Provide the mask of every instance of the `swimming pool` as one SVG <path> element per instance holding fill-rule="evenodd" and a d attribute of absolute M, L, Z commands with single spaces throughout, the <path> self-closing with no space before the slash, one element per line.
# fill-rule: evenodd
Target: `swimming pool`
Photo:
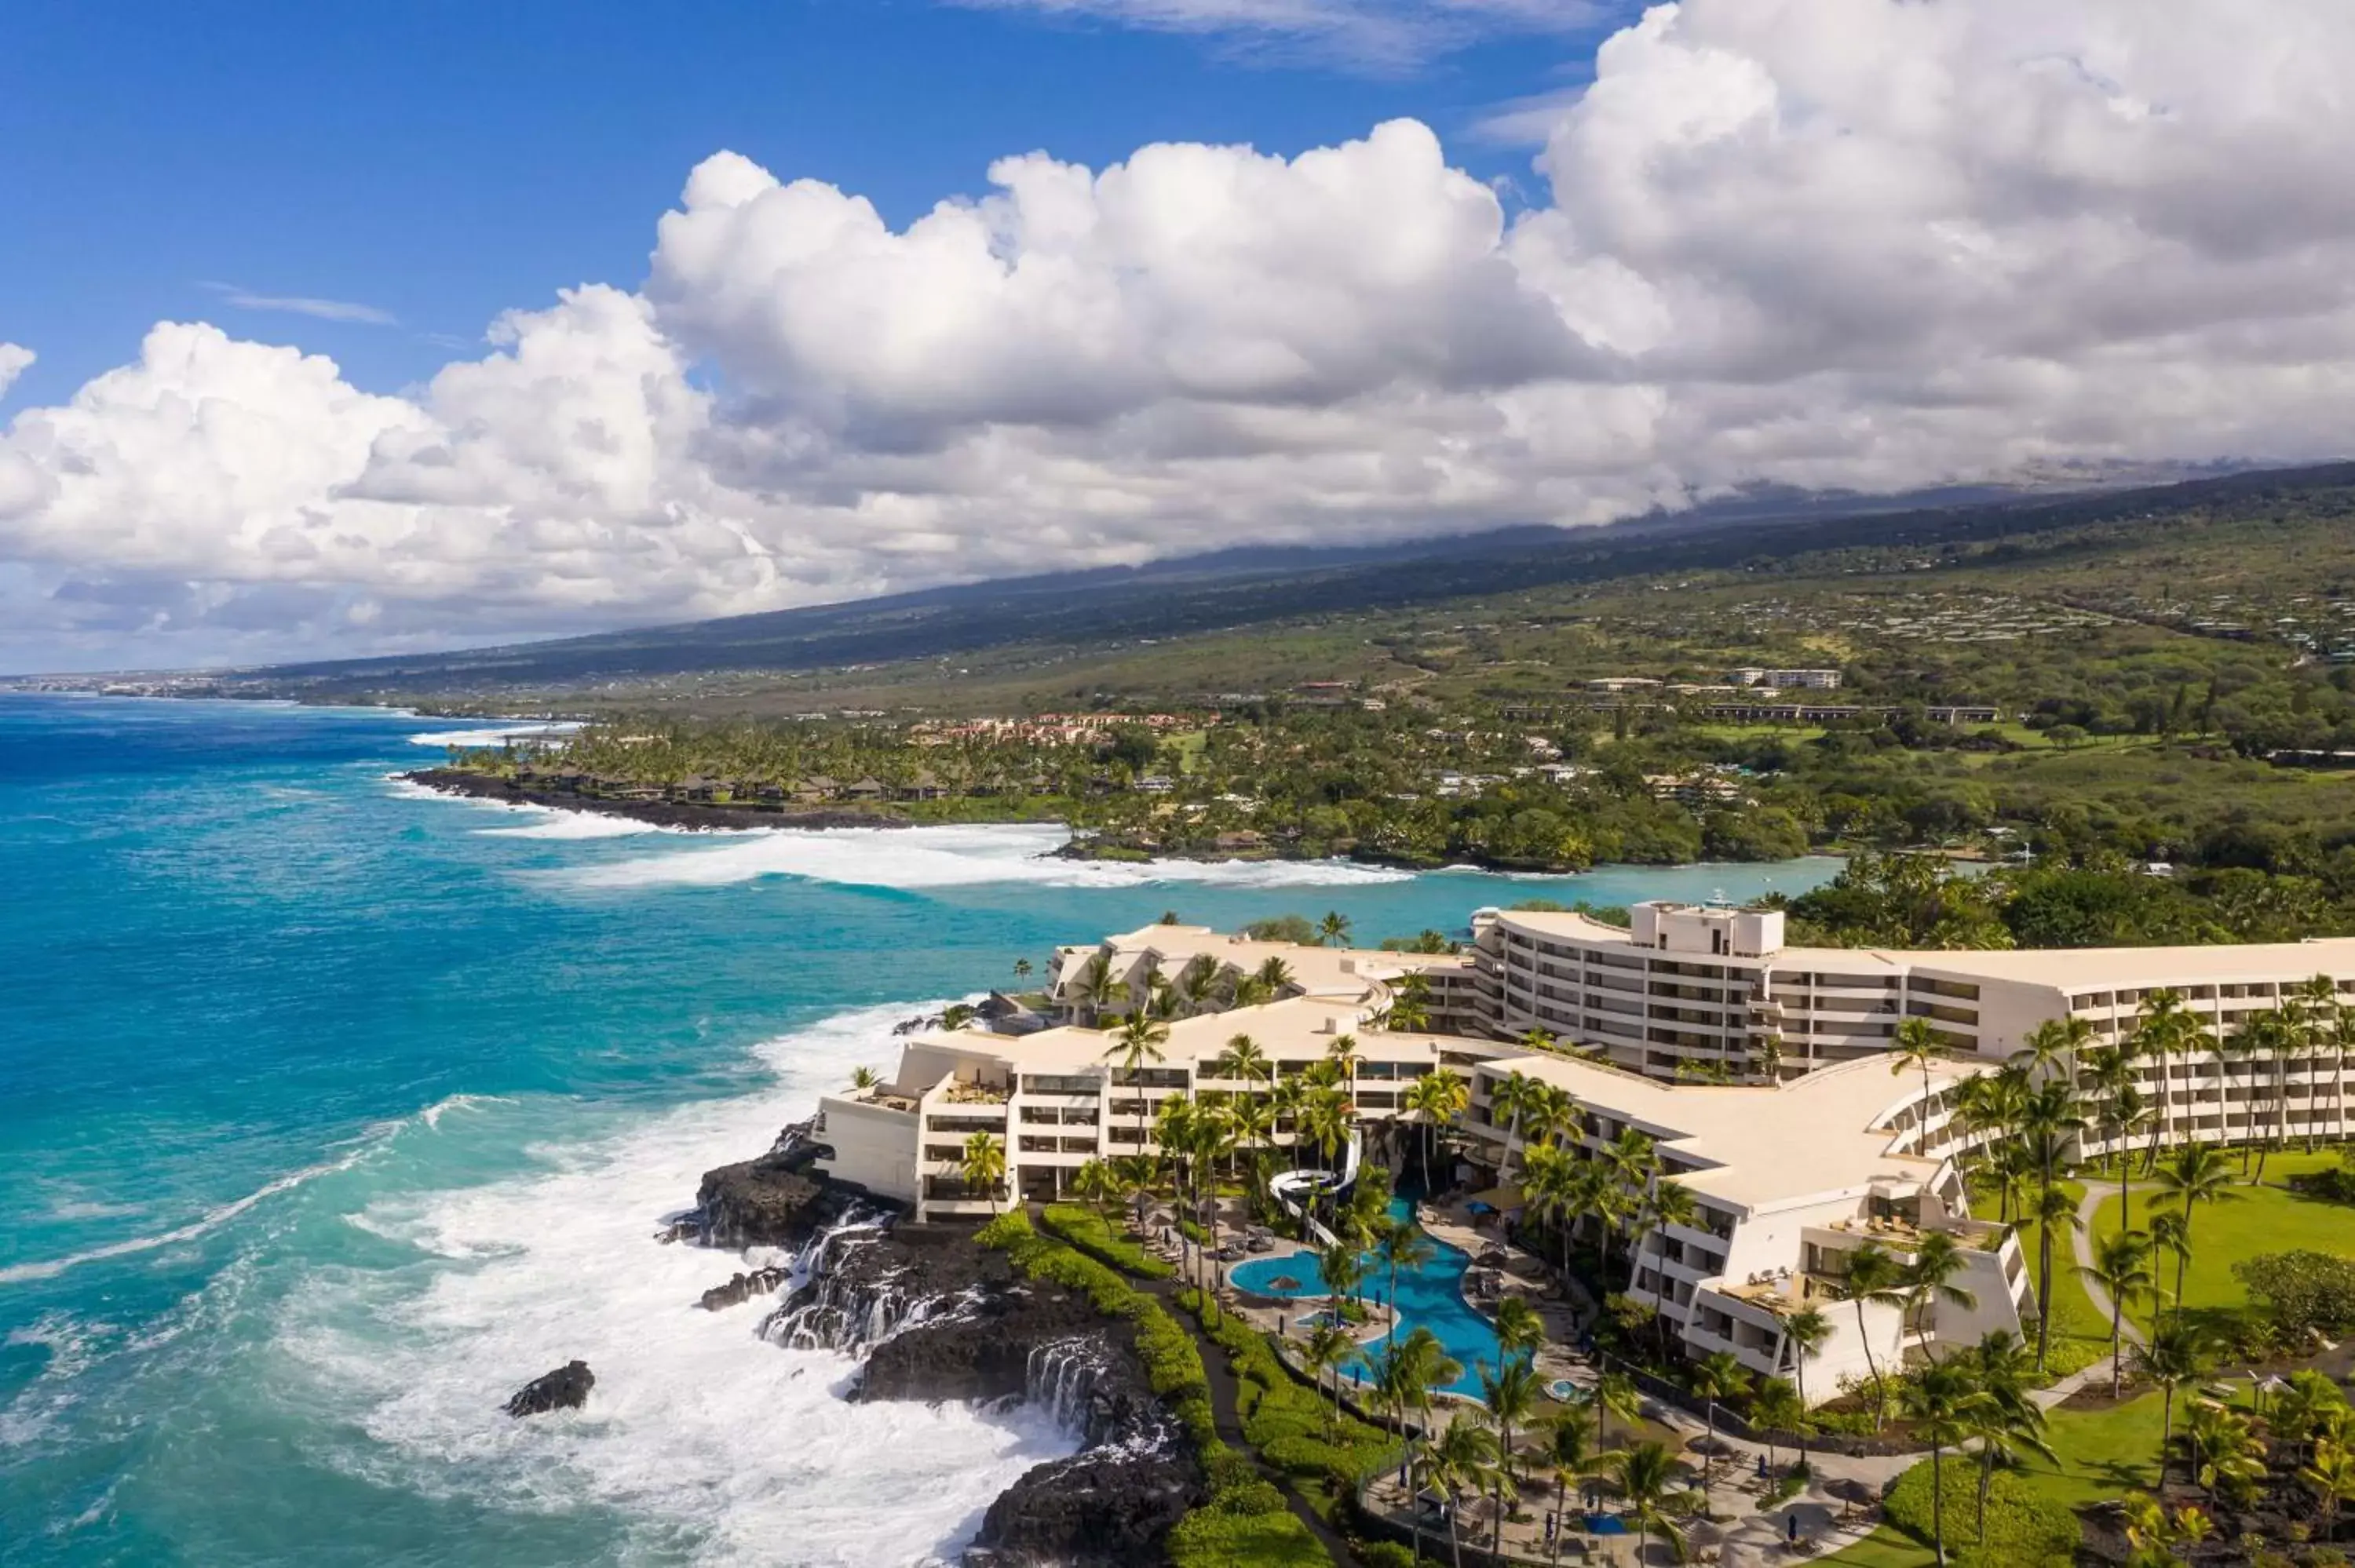
<path fill-rule="evenodd" d="M 1397 1307 L 1404 1328 L 1428 1327 L 1464 1372 L 1446 1387 L 1449 1392 L 1479 1397 L 1481 1363 L 1492 1370 L 1501 1362 L 1501 1351 L 1491 1323 L 1466 1302 L 1461 1286 L 1471 1259 L 1467 1252 L 1427 1236 L 1434 1256 L 1419 1270 L 1399 1272 Z M 1256 1258 L 1237 1265 L 1229 1277 L 1236 1288 L 1270 1298 L 1323 1298 L 1328 1294 L 1315 1253 L 1303 1251 L 1286 1256 Z M 1370 1301 L 1387 1298 L 1389 1277 L 1377 1254 L 1369 1254 L 1361 1293 Z M 1365 1346 L 1359 1375 L 1370 1375 L 1371 1359 L 1380 1355 L 1387 1336 Z M 1399 1197 L 1389 1205 L 1392 1218 L 1412 1217 L 1412 1202 Z"/>

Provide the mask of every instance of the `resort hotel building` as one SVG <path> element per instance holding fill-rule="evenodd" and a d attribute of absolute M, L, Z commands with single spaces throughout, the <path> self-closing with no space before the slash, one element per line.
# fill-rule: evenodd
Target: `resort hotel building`
<path fill-rule="evenodd" d="M 1434 1181 L 1487 1190 L 1508 1213 L 1518 1205 L 1516 1130 L 1495 1113 L 1497 1087 L 1517 1074 L 1568 1092 L 1577 1110 L 1566 1144 L 1597 1154 L 1630 1128 L 1651 1139 L 1662 1171 L 1693 1194 L 1695 1223 L 1662 1224 L 1634 1239 L 1628 1277 L 1608 1282 L 1658 1313 L 1691 1355 L 1724 1350 L 1761 1374 L 1792 1372 L 1782 1321 L 1803 1303 L 1824 1307 L 1834 1336 L 1806 1365 L 1811 1400 L 1920 1344 L 1965 1341 L 2033 1320 L 2032 1271 L 2004 1228 L 1969 1218 L 1955 1086 L 2005 1062 L 2041 1022 L 2079 1016 L 2098 1044 L 2127 1036 L 2153 991 L 2174 991 L 2206 1033 L 2186 1052 L 2137 1061 L 2147 1097 L 2169 1106 L 2162 1136 L 2173 1141 L 2349 1134 L 2341 1058 L 2323 1031 L 2298 1033 L 2274 1065 L 2213 1049 L 2251 1014 L 2293 1001 L 2321 974 L 2337 998 L 2355 1002 L 2355 938 L 2234 947 L 1981 952 L 1784 948 L 1778 912 L 1639 903 L 1624 928 L 1572 914 L 1481 910 L 1465 951 L 1432 956 L 1256 941 L 1187 926 L 1156 926 L 1052 955 L 1038 1009 L 910 1039 L 890 1083 L 824 1097 L 815 1137 L 826 1173 L 930 1218 L 986 1214 L 993 1202 L 964 1183 L 964 1144 L 976 1131 L 1004 1141 L 1007 1190 L 1021 1202 L 1056 1199 L 1087 1160 L 1151 1153 L 1156 1107 L 1175 1094 L 1256 1095 L 1328 1059 L 1342 1036 L 1354 1038 L 1346 1087 L 1375 1157 L 1407 1170 L 1405 1093 L 1416 1078 L 1444 1071 L 1465 1080 L 1468 1105 L 1444 1134 L 1453 1152 Z M 1939 1231 L 1959 1244 L 1970 1304 L 1835 1306 L 1848 1255 L 1870 1241 L 1902 1261 Z M 1167 1018 L 1158 1056 L 1129 1071 L 1117 1057 L 1116 1024 L 1141 1006 Z M 1900 1022 L 1925 1019 L 1949 1054 L 1927 1073 L 1885 1060 Z M 1415 1030 L 1386 1027 L 1409 975 L 1429 999 Z M 1235 1037 L 1248 1035 L 1266 1068 L 1233 1076 Z M 2081 1156 L 2107 1148 L 2098 1126 L 2080 1136 Z M 1274 1121 L 1268 1141 L 1291 1144 L 1289 1122 Z"/>

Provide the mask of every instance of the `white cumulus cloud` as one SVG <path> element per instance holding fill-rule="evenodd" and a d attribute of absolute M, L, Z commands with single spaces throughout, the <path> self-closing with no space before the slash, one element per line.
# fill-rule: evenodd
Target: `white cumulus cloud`
<path fill-rule="evenodd" d="M 358 390 L 328 360 L 172 323 L 63 406 L 23 410 L 0 436 L 0 549 L 14 615 L 171 645 L 171 632 L 293 620 L 311 644 L 367 647 L 765 609 L 933 582 L 1261 542 L 1400 536 L 1524 522 L 1589 524 L 1753 481 L 1881 490 L 2114 462 L 2338 455 L 2355 400 L 2355 194 L 2337 172 L 2354 131 L 2355 11 L 2282 0 L 1692 0 L 1656 8 L 1601 47 L 1588 90 L 1562 102 L 1537 163 L 1544 202 L 1512 216 L 1412 121 L 1287 159 L 1230 145 L 1157 143 L 1098 170 L 1026 152 L 990 164 L 986 186 L 895 229 L 859 195 L 718 152 L 691 172 L 637 284 L 586 286 L 497 323 L 489 349 L 399 397 Z M 0 346 L 0 387 L 29 356 Z"/>

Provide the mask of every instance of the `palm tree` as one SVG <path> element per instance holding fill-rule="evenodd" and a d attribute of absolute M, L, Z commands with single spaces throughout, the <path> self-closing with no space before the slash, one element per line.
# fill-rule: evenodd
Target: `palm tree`
<path fill-rule="evenodd" d="M 1905 1320 L 1909 1326 L 1916 1323 L 1925 1308 L 1940 1301 L 1967 1310 L 1976 1308 L 1977 1298 L 1970 1290 L 1952 1284 L 1955 1277 L 1967 1266 L 1961 1246 L 1948 1232 L 1933 1232 L 1923 1237 L 1911 1262 L 1904 1266 L 1902 1288 L 1905 1298 Z"/>
<path fill-rule="evenodd" d="M 1491 1124 L 1498 1116 L 1506 1119 L 1506 1146 L 1499 1168 L 1500 1179 L 1508 1175 L 1511 1170 L 1523 1118 L 1537 1107 L 1545 1086 L 1542 1082 L 1515 1070 L 1492 1089 L 1489 1111 Z"/>
<path fill-rule="evenodd" d="M 1944 1534 L 1943 1495 L 1943 1454 L 1946 1447 L 1958 1446 L 1968 1437 L 1968 1418 L 1974 1403 L 1986 1397 L 1975 1386 L 1966 1365 L 1957 1361 L 1934 1364 L 1905 1383 L 1902 1396 L 1903 1411 L 1913 1420 L 1915 1436 L 1930 1445 L 1932 1464 L 1934 1552 L 1941 1568 L 1947 1562 Z"/>
<path fill-rule="evenodd" d="M 1835 1298 L 1854 1306 L 1859 1332 L 1875 1389 L 1876 1431 L 1885 1415 L 1886 1387 L 1872 1351 L 1865 1314 L 1868 1305 L 1902 1306 L 1902 1285 L 1904 1272 L 1897 1259 L 1876 1243 L 1867 1241 L 1848 1254 L 1844 1270 L 1835 1285 Z"/>
<path fill-rule="evenodd" d="M 1412 1408 L 1419 1413 L 1428 1413 L 1434 1390 L 1450 1387 L 1463 1375 L 1464 1366 L 1448 1355 L 1443 1344 L 1428 1327 L 1420 1325 L 1402 1337 L 1394 1334 L 1385 1347 L 1380 1372 L 1386 1390 L 1394 1386 L 1403 1436 L 1405 1410 Z"/>
<path fill-rule="evenodd" d="M 1332 1315 L 1336 1321 L 1343 1320 L 1342 1301 L 1344 1297 L 1354 1293 L 1363 1281 L 1366 1267 L 1363 1255 L 1356 1245 L 1345 1239 L 1316 1249 L 1317 1265 L 1327 1289 Z"/>
<path fill-rule="evenodd" d="M 2300 1045 L 2306 1054 L 2309 1086 L 2325 1048 L 2332 1045 L 2341 1011 L 2336 981 L 2329 975 L 2317 974 L 2296 989 Z M 2307 1152 L 2314 1151 L 2317 1118 L 2313 1102 L 2319 1097 L 2308 1092 L 2305 1145 Z"/>
<path fill-rule="evenodd" d="M 1800 1395 L 1791 1383 L 1780 1378 L 1768 1378 L 1760 1383 L 1752 1397 L 1749 1419 L 1767 1446 L 1767 1463 L 1771 1469 L 1775 1462 L 1775 1435 L 1779 1432 L 1803 1433 L 1806 1416 Z"/>
<path fill-rule="evenodd" d="M 1647 1555 L 1650 1539 L 1657 1533 L 1668 1543 L 1680 1561 L 1686 1553 L 1685 1533 L 1676 1520 L 1681 1511 L 1675 1501 L 1676 1461 L 1664 1443 L 1646 1442 L 1633 1446 L 1619 1456 L 1614 1466 L 1614 1478 L 1623 1500 L 1625 1520 L 1635 1524 L 1639 1537 L 1638 1563 Z"/>
<path fill-rule="evenodd" d="M 880 1075 L 873 1066 L 859 1065 L 853 1068 L 850 1080 L 850 1087 L 854 1093 L 866 1091 L 880 1086 L 883 1081 Z"/>
<path fill-rule="evenodd" d="M 993 1216 L 996 1214 L 1007 1170 L 1005 1143 L 1002 1139 L 985 1131 L 975 1131 L 967 1137 L 963 1146 L 962 1176 L 967 1188 L 986 1191 Z"/>
<path fill-rule="evenodd" d="M 1501 1356 L 1509 1361 L 1533 1362 L 1535 1351 L 1544 1342 L 1545 1331 L 1541 1317 L 1524 1296 L 1506 1295 L 1498 1304 L 1494 1323 Z"/>
<path fill-rule="evenodd" d="M 1430 1446 L 1427 1457 L 1433 1482 L 1447 1495 L 1451 1554 L 1456 1568 L 1461 1568 L 1461 1543 L 1458 1529 L 1461 1499 L 1467 1493 L 1476 1495 L 1485 1489 L 1495 1459 L 1494 1439 L 1478 1421 L 1459 1414 Z"/>
<path fill-rule="evenodd" d="M 1591 1409 L 1569 1405 L 1551 1417 L 1547 1427 L 1545 1459 L 1553 1472 L 1564 1515 L 1563 1527 L 1567 1531 L 1569 1508 L 1581 1485 L 1589 1478 L 1608 1468 L 1618 1456 L 1602 1447 L 1596 1418 Z"/>
<path fill-rule="evenodd" d="M 2107 1292 L 2112 1303 L 2113 1374 L 2112 1398 L 2120 1398 L 2124 1364 L 2123 1314 L 2131 1300 L 2155 1291 L 2156 1276 L 2152 1266 L 2149 1237 L 2142 1232 L 2122 1231 L 2096 1240 L 2094 1264 L 2076 1266 L 2078 1273 Z"/>
<path fill-rule="evenodd" d="M 1409 973 L 1401 980 L 1384 1014 L 1384 1028 L 1396 1033 L 1424 1033 L 1430 1031 L 1430 981 L 1422 973 Z"/>
<path fill-rule="evenodd" d="M 1337 948 L 1346 946 L 1353 925 L 1348 917 L 1337 911 L 1328 911 L 1318 923 L 1316 929 L 1319 945 Z"/>
<path fill-rule="evenodd" d="M 1805 1370 L 1807 1361 L 1818 1354 L 1834 1331 L 1829 1319 L 1818 1308 L 1804 1307 L 1782 1318 L 1784 1342 L 1792 1362 L 1796 1386 L 1803 1411 L 1806 1405 Z M 1810 1460 L 1805 1426 L 1798 1428 L 1801 1438 L 1801 1466 L 1807 1468 Z"/>
<path fill-rule="evenodd" d="M 2190 1052 L 2190 1043 L 2202 1033 L 2199 1019 L 2190 1012 L 2180 992 L 2169 987 L 2147 991 L 2140 1005 L 2133 1041 L 2137 1053 L 2152 1055 L 2158 1065 L 2158 1107 L 2147 1151 L 2146 1169 L 2156 1163 L 2158 1147 L 2171 1130 L 2170 1055 Z"/>
<path fill-rule="evenodd" d="M 1280 957 L 1272 956 L 1264 959 L 1251 978 L 1273 998 L 1294 983 L 1294 974 L 1288 963 Z"/>
<path fill-rule="evenodd" d="M 1997 1330 L 1984 1335 L 1979 1343 L 1954 1360 L 1970 1372 L 1980 1395 L 1964 1414 L 1966 1436 L 1978 1444 L 1977 1514 L 1976 1532 L 1981 1542 L 1986 1539 L 1985 1510 L 1998 1461 L 2015 1462 L 2021 1454 L 2033 1453 L 2058 1463 L 2044 1436 L 2044 1410 L 2028 1396 L 2033 1369 L 2026 1349 L 2006 1330 Z"/>
<path fill-rule="evenodd" d="M 2251 1014 L 2234 1030 L 2217 1043 L 2216 1053 L 2223 1075 L 2224 1107 L 2220 1118 L 2222 1139 L 2232 1141 L 2229 1102 L 2232 1087 L 2232 1063 L 2243 1063 L 2247 1085 L 2243 1111 L 2244 1137 L 2242 1140 L 2242 1173 L 2246 1177 L 2255 1154 L 2257 1110 L 2254 1088 L 2256 1061 L 2267 1052 L 2276 1027 L 2276 1015 L 2270 1010 Z"/>
<path fill-rule="evenodd" d="M 1715 1426 L 1718 1402 L 1738 1398 L 1748 1391 L 1751 1381 L 1749 1372 L 1730 1351 L 1716 1351 L 1700 1359 L 1690 1369 L 1691 1391 L 1704 1401 L 1708 1441 L 1703 1466 L 1704 1485 L 1716 1446 Z"/>
<path fill-rule="evenodd" d="M 1101 1159 L 1090 1159 L 1074 1171 L 1070 1181 L 1070 1192 L 1097 1209 L 1100 1215 L 1104 1212 L 1105 1203 L 1119 1191 L 1118 1180 L 1106 1161 Z"/>
<path fill-rule="evenodd" d="M 1358 1351 L 1357 1342 L 1352 1333 L 1340 1323 L 1337 1311 L 1332 1320 L 1319 1324 L 1311 1331 L 1303 1348 L 1304 1359 L 1311 1369 L 1316 1388 L 1322 1392 L 1326 1372 L 1330 1370 L 1333 1381 L 1332 1423 L 1337 1423 L 1341 1400 L 1340 1368 Z"/>
<path fill-rule="evenodd" d="M 1403 1217 L 1382 1224 L 1375 1237 L 1375 1253 L 1388 1271 L 1388 1304 L 1396 1311 L 1398 1273 L 1402 1266 L 1412 1273 L 1434 1258 L 1435 1251 L 1414 1220 Z"/>
<path fill-rule="evenodd" d="M 1353 1092 L 1358 1067 L 1361 1060 L 1358 1040 L 1354 1033 L 1344 1033 L 1337 1036 L 1327 1044 L 1325 1058 L 1339 1070 L 1344 1086 Z"/>
<path fill-rule="evenodd" d="M 2214 1145 L 2194 1143 L 2179 1148 L 2157 1175 L 2157 1184 L 2164 1198 L 2179 1204 L 2183 1219 L 2182 1251 L 2179 1253 L 2176 1288 L 2176 1312 L 2181 1313 L 2184 1266 L 2188 1259 L 2193 1218 L 2199 1206 L 2238 1200 L 2239 1195 L 2231 1190 L 2231 1180 L 2224 1156 Z"/>
<path fill-rule="evenodd" d="M 2134 1358 L 2138 1374 L 2162 1389 L 2164 1393 L 2162 1439 L 2159 1456 L 2161 1483 L 2164 1484 L 2168 1456 L 2172 1446 L 2172 1408 L 2178 1390 L 2198 1381 L 2206 1372 L 2206 1338 L 2179 1319 L 2156 1328 L 2146 1343 L 2136 1348 Z"/>
<path fill-rule="evenodd" d="M 2083 1228 L 2077 1199 L 2055 1181 L 2039 1188 L 2031 1215 L 2039 1224 L 2039 1260 L 2036 1300 L 2038 1314 L 2037 1364 L 2040 1371 L 2044 1368 L 2049 1350 L 2049 1332 L 2051 1316 L 2051 1287 L 2055 1230 L 2064 1230 L 2072 1234 Z"/>
<path fill-rule="evenodd" d="M 1033 972 L 1033 965 L 1028 958 L 1018 958 L 1012 966 L 1013 972 L 1018 981 L 1028 979 Z"/>
<path fill-rule="evenodd" d="M 1615 1417 L 1623 1422 L 1631 1434 L 1637 1430 L 1642 1415 L 1642 1397 L 1635 1383 L 1627 1374 L 1604 1371 L 1598 1378 L 1593 1399 L 1599 1428 L 1607 1436 L 1607 1418 Z"/>
<path fill-rule="evenodd" d="M 1162 1047 L 1169 1037 L 1167 1024 L 1135 1012 L 1124 1020 L 1103 1054 L 1107 1060 L 1115 1061 L 1135 1095 L 1137 1147 L 1140 1153 L 1145 1150 L 1146 1099 L 1141 1076 L 1147 1064 L 1166 1060 Z"/>
<path fill-rule="evenodd" d="M 1215 1075 L 1241 1082 L 1248 1086 L 1273 1081 L 1273 1065 L 1265 1052 L 1248 1033 L 1239 1033 L 1230 1038 L 1224 1049 L 1213 1058 L 1210 1066 Z"/>
<path fill-rule="evenodd" d="M 1530 1214 L 1555 1228 L 1561 1242 L 1562 1273 L 1568 1276 L 1571 1227 L 1580 1202 L 1580 1175 L 1588 1164 L 1557 1145 L 1540 1145 L 1528 1150 L 1523 1162 L 1522 1197 Z"/>
<path fill-rule="evenodd" d="M 1942 1054 L 1938 1034 L 1926 1018 L 1910 1017 L 1897 1024 L 1891 1051 L 1891 1075 L 1899 1075 L 1909 1069 L 1918 1068 L 1922 1077 L 1923 1094 L 1919 1113 L 1926 1141 L 1926 1125 L 1930 1112 L 1931 1065 Z"/>
<path fill-rule="evenodd" d="M 1464 1078 L 1452 1072 L 1433 1071 L 1412 1082 L 1401 1097 L 1402 1105 L 1417 1120 L 1423 1131 L 1421 1150 L 1424 1192 L 1430 1192 L 1430 1154 L 1439 1128 L 1451 1124 L 1468 1104 L 1469 1089 Z"/>
<path fill-rule="evenodd" d="M 2074 1092 L 2077 1057 L 2094 1040 L 2094 1033 L 2091 1019 L 2072 1014 L 2036 1024 L 2024 1037 L 2022 1049 L 2013 1054 L 2012 1060 L 2029 1067 L 2032 1075 L 2048 1082 L 2067 1083 Z"/>
<path fill-rule="evenodd" d="M 2176 1282 L 2172 1290 L 2165 1293 L 2167 1300 L 2173 1302 L 2179 1312 L 2185 1270 L 2192 1252 L 2187 1216 L 2182 1213 L 2171 1211 L 2154 1211 L 2150 1215 L 2147 1234 L 2149 1237 L 2155 1264 L 2160 1255 L 2172 1255 L 2177 1260 Z"/>
<path fill-rule="evenodd" d="M 2347 1121 L 2346 1067 L 2348 1055 L 2355 1053 L 2355 1007 L 2337 1006 L 2330 1014 L 2329 1039 L 2334 1066 L 2334 1115 L 2339 1136 L 2344 1139 L 2351 1130 Z"/>
<path fill-rule="evenodd" d="M 1525 1427 L 1533 1415 L 1541 1393 L 1540 1378 L 1531 1363 L 1514 1357 L 1494 1371 L 1481 1370 L 1482 1404 L 1487 1418 L 1497 1429 L 1499 1458 L 1492 1553 L 1501 1550 L 1501 1531 L 1505 1510 L 1504 1488 L 1513 1481 L 1515 1428 Z"/>
<path fill-rule="evenodd" d="M 1110 952 L 1100 950 L 1089 958 L 1063 987 L 1066 1001 L 1072 1007 L 1075 1017 L 1092 1026 L 1112 988 L 1110 976 L 1112 959 Z"/>

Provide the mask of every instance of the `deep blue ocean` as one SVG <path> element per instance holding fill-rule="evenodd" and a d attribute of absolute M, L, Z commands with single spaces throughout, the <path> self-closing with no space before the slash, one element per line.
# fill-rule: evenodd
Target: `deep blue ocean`
<path fill-rule="evenodd" d="M 837 1401 L 847 1362 L 756 1341 L 757 1308 L 707 1315 L 692 1301 L 741 1263 L 650 1238 L 709 1166 L 750 1156 L 858 1063 L 890 1064 L 893 1021 L 1011 978 L 1014 960 L 1162 915 L 1223 926 L 1283 912 L 1348 914 L 1360 940 L 1463 924 L 1472 907 L 1524 897 L 1738 896 L 1821 881 L 1832 862 L 1508 880 L 1457 871 L 1414 877 L 1349 865 L 1092 866 L 1037 858 L 1059 835 L 1035 829 L 693 835 L 426 796 L 388 777 L 437 758 L 440 736 L 476 726 L 388 714 L 246 705 L 0 695 L 0 1563 L 13 1564 L 897 1564 L 954 1555 L 997 1490 L 1067 1440 L 1031 1418 Z M 586 1413 L 518 1424 L 496 1409 L 516 1384 L 576 1356 L 601 1380 Z"/>

